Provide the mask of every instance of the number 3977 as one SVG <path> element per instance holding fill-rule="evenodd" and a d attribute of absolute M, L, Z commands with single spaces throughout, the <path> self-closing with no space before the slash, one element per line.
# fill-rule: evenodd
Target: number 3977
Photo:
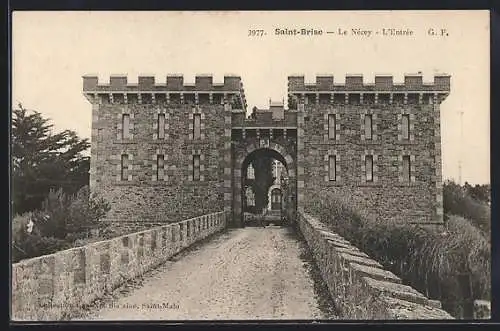
<path fill-rule="evenodd" d="M 248 36 L 252 36 L 261 37 L 265 35 L 265 34 L 264 30 L 260 29 L 251 29 L 249 30 L 248 31 Z"/>

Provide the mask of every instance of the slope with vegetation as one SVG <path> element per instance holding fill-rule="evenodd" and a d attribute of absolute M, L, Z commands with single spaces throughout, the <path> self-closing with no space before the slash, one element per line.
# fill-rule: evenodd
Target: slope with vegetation
<path fill-rule="evenodd" d="M 333 230 L 351 242 L 400 277 L 408 284 L 431 298 L 441 300 L 443 308 L 458 318 L 472 318 L 473 300 L 478 299 L 490 300 L 491 293 L 491 261 L 490 222 L 491 214 L 488 202 L 489 194 L 475 195 L 471 192 L 484 190 L 480 185 L 471 190 L 471 186 L 466 185 L 462 187 L 452 182 L 446 182 L 444 186 L 444 207 L 447 221 L 444 229 L 423 227 L 393 222 L 372 217 L 367 211 L 353 209 L 349 203 L 349 196 L 336 196 L 327 191 L 320 191 L 313 195 L 306 206 L 306 211 L 316 216 Z"/>

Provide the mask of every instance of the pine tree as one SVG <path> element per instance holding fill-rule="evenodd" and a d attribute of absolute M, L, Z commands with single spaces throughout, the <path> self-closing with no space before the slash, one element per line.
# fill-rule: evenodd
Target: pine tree
<path fill-rule="evenodd" d="M 37 111 L 29 111 L 19 104 L 17 109 L 13 109 L 11 154 L 12 158 L 12 172 L 13 214 L 19 214 L 41 208 L 43 201 L 50 191 L 60 189 L 69 194 L 75 194 L 84 184 L 88 186 L 90 159 L 82 153 L 90 147 L 88 139 L 80 139 L 74 131 L 68 130 L 53 134 L 53 125 Z"/>

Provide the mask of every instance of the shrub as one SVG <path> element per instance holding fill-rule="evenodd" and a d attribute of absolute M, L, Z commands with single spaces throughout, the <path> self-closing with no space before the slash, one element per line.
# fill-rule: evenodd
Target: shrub
<path fill-rule="evenodd" d="M 474 198 L 474 188 L 469 185 L 463 187 L 451 181 L 446 181 L 443 187 L 443 207 L 446 214 L 458 215 L 468 219 L 476 226 L 484 232 L 487 237 L 490 237 L 491 225 L 491 208 L 485 201 Z"/>
<path fill-rule="evenodd" d="M 14 217 L 12 221 L 12 242 L 13 246 L 12 253 L 13 263 L 23 259 L 48 254 L 71 247 L 86 240 L 91 240 L 91 233 L 93 229 L 104 232 L 106 226 L 101 221 L 111 207 L 103 198 L 91 193 L 86 185 L 80 189 L 74 196 L 68 196 L 61 190 L 51 191 L 44 201 L 42 210 L 27 213 Z M 34 224 L 33 230 L 30 234 L 26 228 L 31 219 Z"/>
<path fill-rule="evenodd" d="M 109 204 L 102 198 L 90 193 L 88 186 L 84 186 L 73 196 L 68 196 L 60 189 L 56 191 L 51 191 L 43 204 L 43 218 L 38 217 L 38 222 L 41 233 L 45 236 L 52 236 L 70 241 L 85 238 L 90 236 L 91 229 L 99 228 L 100 225 L 99 220 L 104 217 L 110 208 Z"/>
<path fill-rule="evenodd" d="M 306 210 L 317 217 L 323 222 L 393 272 L 398 275 L 408 284 L 432 298 L 441 300 L 444 308 L 456 317 L 460 317 L 464 302 L 471 303 L 467 292 L 471 292 L 473 298 L 490 299 L 491 284 L 490 279 L 490 243 L 476 227 L 463 217 L 453 216 L 449 217 L 447 233 L 434 228 L 426 228 L 377 219 L 349 207 L 349 197 L 339 197 L 325 191 L 320 191 L 310 197 Z"/>
<path fill-rule="evenodd" d="M 69 216 L 69 206 L 71 202 L 68 196 L 64 193 L 62 189 L 56 190 L 58 191 L 51 190 L 42 204 L 42 210 L 34 213 L 34 218 L 38 229 L 43 236 L 53 236 L 59 239 L 65 239 L 67 234 L 67 224 Z"/>
<path fill-rule="evenodd" d="M 469 272 L 471 275 L 473 295 L 477 295 L 480 298 L 491 300 L 491 246 L 489 240 L 483 236 L 481 232 L 466 219 L 458 216 L 450 217 L 448 228 L 450 234 L 448 237 L 448 246 L 455 248 L 456 254 L 459 254 L 456 259 L 464 266 L 465 272 Z"/>
<path fill-rule="evenodd" d="M 27 230 L 29 221 L 34 217 L 33 213 L 29 212 L 13 218 L 12 227 L 12 262 L 17 262 L 23 259 L 49 254 L 64 249 L 70 248 L 70 244 L 64 240 L 50 236 L 48 237 L 41 235 L 37 228 L 33 228 L 33 230 L 30 234 Z"/>
<path fill-rule="evenodd" d="M 67 231 L 73 238 L 80 239 L 89 236 L 92 229 L 97 229 L 101 230 L 105 227 L 104 223 L 99 222 L 106 214 L 110 209 L 109 204 L 101 197 L 99 197 L 95 194 L 91 194 L 88 185 L 80 189 L 76 194 L 69 207 L 69 221 L 67 225 Z"/>

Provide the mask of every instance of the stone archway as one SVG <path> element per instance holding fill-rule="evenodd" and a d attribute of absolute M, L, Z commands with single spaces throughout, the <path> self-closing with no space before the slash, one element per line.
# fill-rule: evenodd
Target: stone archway
<path fill-rule="evenodd" d="M 287 207 L 286 216 L 288 220 L 294 220 L 296 212 L 297 183 L 296 174 L 296 159 L 295 150 L 289 150 L 279 143 L 267 140 L 266 142 L 259 141 L 259 143 L 253 142 L 245 146 L 245 148 L 235 151 L 233 167 L 233 199 L 232 203 L 233 221 L 235 226 L 243 226 L 243 219 L 242 200 L 244 197 L 242 187 L 243 168 L 245 163 L 252 154 L 260 150 L 266 150 L 271 151 L 277 154 L 286 168 L 288 175 L 287 193 L 290 201 L 287 201 L 286 205 Z"/>

